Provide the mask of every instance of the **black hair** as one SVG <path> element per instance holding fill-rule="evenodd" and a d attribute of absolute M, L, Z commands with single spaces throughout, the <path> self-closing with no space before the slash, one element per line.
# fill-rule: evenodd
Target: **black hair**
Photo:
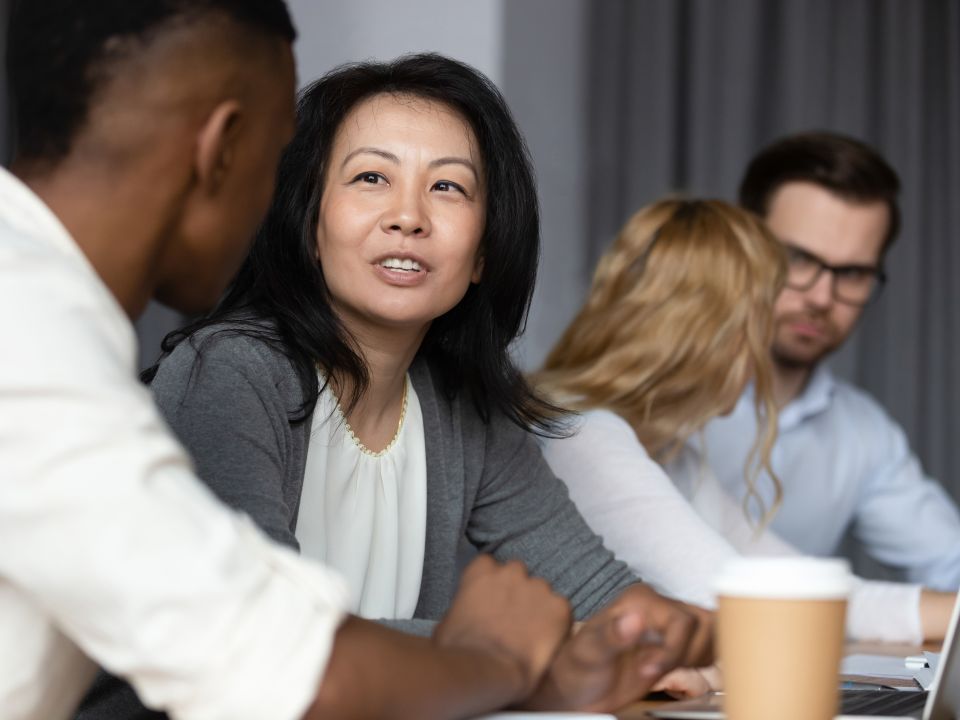
<path fill-rule="evenodd" d="M 432 323 L 419 350 L 441 378 L 441 389 L 449 399 L 465 391 L 486 423 L 495 408 L 522 428 L 543 434 L 554 434 L 554 419 L 563 414 L 531 390 L 509 355 L 509 344 L 523 331 L 534 287 L 539 254 L 539 213 L 534 177 L 526 146 L 499 90 L 483 74 L 463 63 L 435 54 L 407 55 L 389 63 L 367 62 L 340 66 L 305 88 L 299 96 L 297 129 L 279 164 L 277 192 L 245 262 L 220 305 L 210 315 L 166 337 L 161 348 L 168 354 L 179 342 L 206 327 L 226 321 L 234 323 L 234 331 L 261 339 L 289 357 L 297 372 L 307 401 L 291 414 L 291 422 L 301 422 L 313 411 L 319 392 L 317 367 L 329 378 L 335 374 L 352 380 L 355 389 L 352 398 L 340 398 L 352 405 L 362 394 L 368 382 L 367 368 L 357 346 L 337 318 L 315 250 L 319 208 L 327 166 L 337 130 L 352 109 L 365 99 L 382 94 L 404 94 L 442 103 L 460 113 L 472 129 L 482 156 L 486 195 L 486 219 L 480 249 L 484 262 L 481 282 L 470 285 L 461 302 Z"/>
<path fill-rule="evenodd" d="M 889 223 L 881 253 L 881 260 L 898 235 L 900 224 L 900 212 L 897 198 L 901 184 L 896 172 L 877 151 L 861 141 L 841 134 L 825 131 L 815 131 L 786 136 L 763 148 L 751 161 L 741 182 L 739 193 L 740 204 L 761 217 L 766 217 L 772 196 L 785 183 L 799 181 L 809 182 L 822 187 L 849 201 L 858 202 L 885 202 L 889 210 Z"/>
<path fill-rule="evenodd" d="M 127 54 L 111 52 L 123 40 L 123 47 L 145 45 L 158 33 L 179 23 L 196 23 L 208 18 L 224 18 L 252 31 L 293 41 L 296 33 L 284 0 L 18 0 L 13 7 L 9 25 L 6 58 L 16 136 L 16 157 L 20 160 L 53 164 L 69 155 L 72 142 L 88 117 L 91 100 L 114 66 L 125 58 Z"/>

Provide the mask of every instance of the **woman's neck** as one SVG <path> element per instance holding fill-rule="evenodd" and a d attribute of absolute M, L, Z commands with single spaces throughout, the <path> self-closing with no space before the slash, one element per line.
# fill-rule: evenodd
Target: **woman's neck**
<path fill-rule="evenodd" d="M 378 452 L 390 444 L 397 432 L 403 410 L 406 376 L 426 333 L 427 327 L 418 333 L 402 330 L 362 327 L 347 327 L 359 347 L 361 356 L 368 371 L 368 383 L 363 393 L 354 405 L 345 411 L 346 419 L 357 438 L 371 451 Z M 342 405 L 348 404 L 354 390 L 353 382 L 348 379 L 339 379 L 335 386 Z"/>

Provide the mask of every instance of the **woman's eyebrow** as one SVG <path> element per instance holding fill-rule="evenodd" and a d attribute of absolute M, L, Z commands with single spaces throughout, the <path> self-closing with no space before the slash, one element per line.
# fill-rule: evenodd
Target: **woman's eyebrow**
<path fill-rule="evenodd" d="M 341 169 L 352 159 L 356 156 L 362 154 L 371 154 L 382 158 L 394 164 L 399 165 L 400 161 L 397 155 L 375 147 L 366 146 L 357 148 L 346 155 L 341 164 Z"/>
<path fill-rule="evenodd" d="M 362 154 L 371 154 L 384 159 L 393 164 L 400 165 L 400 160 L 398 156 L 385 150 L 371 146 L 364 146 L 355 149 L 346 155 L 341 164 L 341 169 L 351 160 L 355 157 Z M 476 167 L 470 159 L 458 156 L 446 156 L 434 160 L 429 163 L 429 168 L 434 168 L 446 165 L 454 164 L 463 166 L 470 170 L 476 179 L 479 177 Z"/>
<path fill-rule="evenodd" d="M 469 159 L 457 156 L 450 156 L 436 159 L 429 163 L 429 167 L 434 168 L 439 167 L 444 165 L 455 164 L 464 166 L 472 172 L 475 178 L 480 177 L 473 162 Z"/>

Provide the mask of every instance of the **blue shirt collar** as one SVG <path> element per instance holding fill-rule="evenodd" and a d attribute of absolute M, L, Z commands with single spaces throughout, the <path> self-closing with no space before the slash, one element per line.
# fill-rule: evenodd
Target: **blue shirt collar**
<path fill-rule="evenodd" d="M 828 409 L 836 386 L 835 376 L 825 364 L 818 364 L 801 393 L 781 410 L 779 418 L 779 426 L 783 430 L 796 426 L 805 420 Z"/>
<path fill-rule="evenodd" d="M 807 419 L 828 409 L 836 386 L 836 380 L 831 370 L 825 364 L 819 364 L 813 371 L 802 392 L 782 409 L 779 414 L 778 426 L 780 430 L 786 430 L 798 425 Z M 755 387 L 751 382 L 739 399 L 736 412 L 746 412 L 753 413 Z"/>

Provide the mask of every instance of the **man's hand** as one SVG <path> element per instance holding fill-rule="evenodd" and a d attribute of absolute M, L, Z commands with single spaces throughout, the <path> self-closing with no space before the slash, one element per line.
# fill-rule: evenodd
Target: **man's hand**
<path fill-rule="evenodd" d="M 638 584 L 629 588 L 617 599 L 585 623 L 561 648 L 538 689 L 525 705 L 537 709 L 605 711 L 615 710 L 646 694 L 659 678 L 675 667 L 704 665 L 712 660 L 712 613 L 662 597 L 645 585 Z"/>
<path fill-rule="evenodd" d="M 500 565 L 488 556 L 480 555 L 463 572 L 459 589 L 449 610 L 434 631 L 433 639 L 438 645 L 481 651 L 502 662 L 518 680 L 518 700 L 530 694 L 538 684 L 564 639 L 568 636 L 571 622 L 571 611 L 568 601 L 553 592 L 546 581 L 529 577 L 523 564 L 516 560 Z"/>

